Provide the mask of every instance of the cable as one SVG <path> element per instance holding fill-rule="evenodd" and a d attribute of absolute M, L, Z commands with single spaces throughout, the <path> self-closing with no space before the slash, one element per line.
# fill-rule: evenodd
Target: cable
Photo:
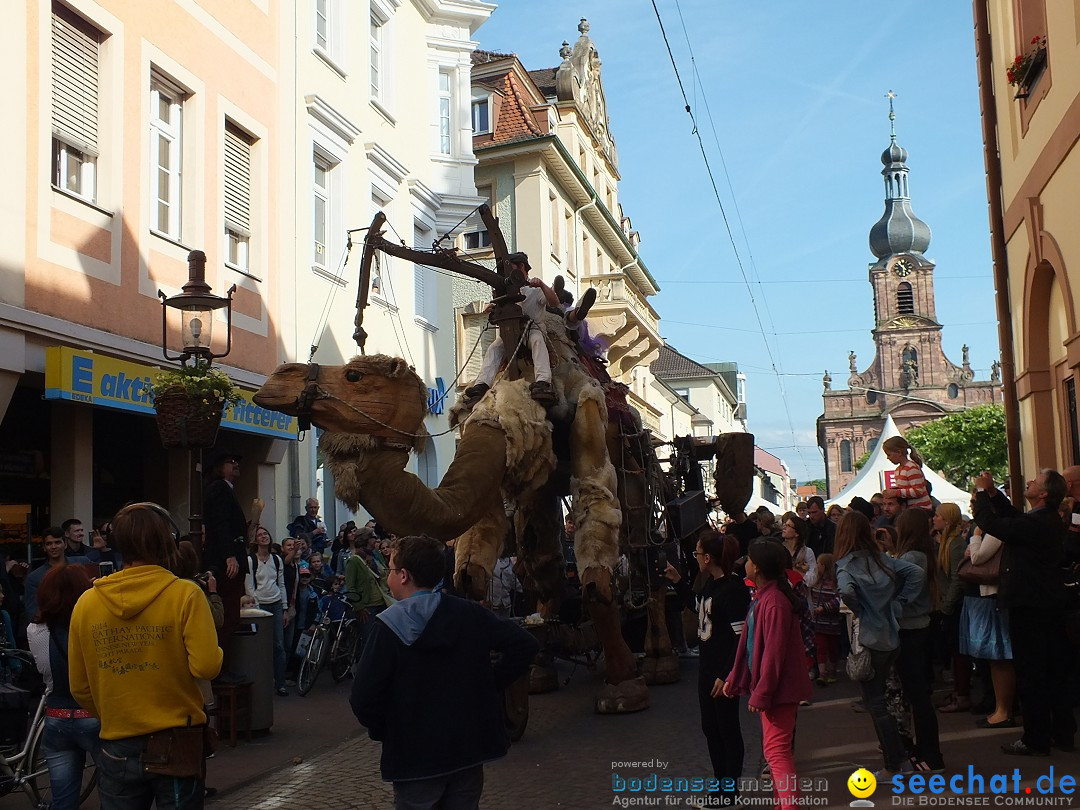
<path fill-rule="evenodd" d="M 331 288 L 326 298 L 310 344 L 309 363 L 317 351 L 322 332 L 326 325 L 338 289 L 348 285 L 343 275 L 346 266 L 351 252 L 352 243 L 350 237 L 344 250 L 337 270 L 333 275 L 331 282 Z"/>
<path fill-rule="evenodd" d="M 816 278 L 812 279 L 800 278 L 802 279 L 786 279 L 762 281 L 755 281 L 759 285 L 774 285 L 840 283 L 847 284 L 856 283 L 862 279 L 841 278 L 821 279 Z M 738 284 L 742 282 L 727 280 L 684 280 L 658 279 L 658 283 L 663 285 L 678 284 L 692 284 L 696 285 L 709 284 L 715 285 Z M 984 280 L 991 277 L 983 275 L 939 275 L 935 277 L 935 281 L 945 280 L 976 279 Z"/>
<path fill-rule="evenodd" d="M 678 321 L 664 318 L 664 322 L 673 324 L 720 330 L 754 334 L 756 330 L 702 323 Z M 850 329 L 816 330 L 785 332 L 773 333 L 778 336 L 788 336 L 851 333 L 861 333 L 868 330 L 864 328 L 854 328 Z M 996 321 L 986 321 L 984 322 L 972 322 L 949 324 L 940 325 L 954 327 L 996 324 Z M 775 362 L 772 368 L 775 369 Z"/>
<path fill-rule="evenodd" d="M 684 107 L 693 125 L 693 134 L 697 140 L 714 195 L 716 199 L 735 258 L 748 293 L 757 324 L 771 365 L 776 374 L 776 378 L 793 442 L 797 443 L 794 426 L 782 378 L 765 330 L 760 311 L 745 268 L 733 235 L 731 225 L 719 193 L 715 177 L 707 155 L 697 122 L 689 102 L 656 1 L 651 1 L 684 103 Z M 804 467 L 808 466 L 800 450 L 798 456 Z"/>

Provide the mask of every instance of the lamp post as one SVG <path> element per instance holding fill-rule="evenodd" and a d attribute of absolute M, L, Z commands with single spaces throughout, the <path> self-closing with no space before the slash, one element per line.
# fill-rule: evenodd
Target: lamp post
<path fill-rule="evenodd" d="M 179 294 L 168 296 L 159 289 L 158 293 L 162 306 L 162 351 L 165 359 L 186 365 L 190 359 L 196 368 L 209 367 L 214 359 L 227 356 L 231 352 L 232 310 L 232 298 L 236 288 L 235 284 L 230 287 L 225 297 L 214 295 L 205 280 L 206 255 L 203 251 L 193 250 L 188 255 L 189 278 Z M 189 447 L 189 538 L 201 554 L 202 542 L 202 484 L 201 477 L 203 458 L 202 447 Z M 178 310 L 181 320 L 181 352 L 170 356 L 167 326 L 167 314 L 170 309 Z M 212 352 L 213 313 L 221 309 L 226 309 L 226 343 L 224 353 Z"/>

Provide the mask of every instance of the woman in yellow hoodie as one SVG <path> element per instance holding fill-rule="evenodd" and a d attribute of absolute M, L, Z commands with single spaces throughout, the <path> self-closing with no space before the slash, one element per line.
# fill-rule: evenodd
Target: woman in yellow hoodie
<path fill-rule="evenodd" d="M 69 677 L 71 692 L 79 704 L 100 719 L 102 748 L 98 771 L 98 784 L 102 810 L 149 806 L 152 800 L 160 807 L 202 808 L 204 789 L 201 760 L 195 769 L 178 768 L 156 756 L 157 743 L 181 730 L 207 724 L 197 679 L 213 679 L 220 670 L 222 656 L 207 599 L 195 583 L 175 577 L 177 546 L 174 523 L 159 505 L 139 502 L 121 509 L 112 521 L 114 541 L 125 562 L 124 570 L 96 580 L 93 588 L 81 596 L 72 615 L 69 648 Z M 162 775 L 171 770 L 191 771 L 191 775 Z"/>

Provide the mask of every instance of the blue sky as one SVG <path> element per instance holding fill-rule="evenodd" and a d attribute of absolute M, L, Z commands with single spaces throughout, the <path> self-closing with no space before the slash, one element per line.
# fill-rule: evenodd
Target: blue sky
<path fill-rule="evenodd" d="M 561 42 L 575 42 L 579 18 L 587 17 L 602 63 L 603 82 L 620 164 L 620 201 L 642 238 L 640 254 L 663 290 L 651 300 L 661 317 L 661 334 L 678 350 L 700 362 L 736 361 L 748 377 L 748 422 L 758 444 L 783 458 L 800 481 L 824 475 L 814 422 L 822 410 L 821 375 L 828 368 L 838 389 L 846 387 L 849 351 L 856 351 L 861 372 L 873 359 L 869 232 L 884 210 L 880 155 L 889 142 L 887 90 L 895 91 L 897 141 L 909 151 L 911 207 L 934 231 L 927 256 L 936 262 L 936 304 L 946 355 L 957 364 L 967 342 L 977 379 L 986 379 L 998 354 L 971 3 L 915 0 L 885 4 L 846 0 L 815 4 L 778 0 L 751 3 L 711 0 L 656 0 L 682 80 L 698 123 L 734 236 L 729 240 L 650 0 L 507 0 L 475 34 L 481 48 L 518 54 L 528 70 L 558 65 Z M 743 283 L 736 248 L 750 285 Z M 756 300 L 764 337 L 750 297 Z"/>

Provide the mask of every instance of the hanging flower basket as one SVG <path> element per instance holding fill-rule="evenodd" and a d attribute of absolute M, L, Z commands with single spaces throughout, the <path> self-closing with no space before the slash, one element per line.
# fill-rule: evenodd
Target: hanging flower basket
<path fill-rule="evenodd" d="M 240 392 L 225 373 L 197 363 L 192 366 L 183 366 L 179 369 L 162 371 L 154 383 L 154 403 L 157 424 L 162 444 L 166 448 L 206 448 L 214 445 L 225 406 L 241 401 Z"/>
<path fill-rule="evenodd" d="M 1017 99 L 1027 98 L 1031 87 L 1047 66 L 1046 37 L 1036 36 L 1031 39 L 1029 50 L 1017 55 L 1006 71 L 1006 75 L 1009 85 L 1018 87 Z"/>

